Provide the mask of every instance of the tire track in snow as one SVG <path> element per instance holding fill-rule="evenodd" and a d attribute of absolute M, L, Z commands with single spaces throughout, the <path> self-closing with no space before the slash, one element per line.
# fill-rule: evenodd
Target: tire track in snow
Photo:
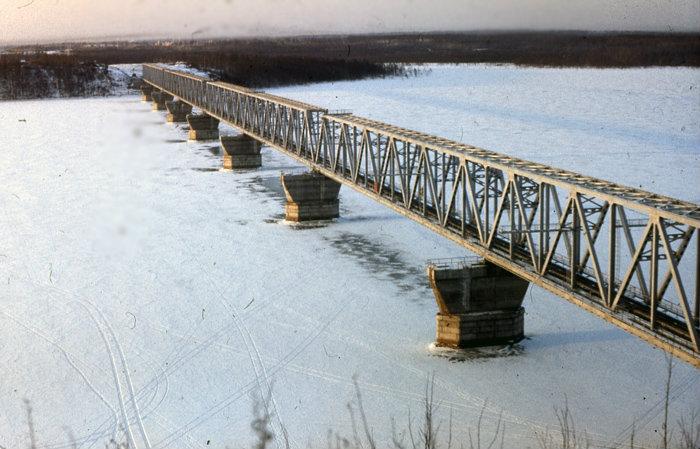
<path fill-rule="evenodd" d="M 259 387 L 260 393 L 260 399 L 266 409 L 270 406 L 265 402 L 265 398 L 268 397 L 273 409 L 274 414 L 277 418 L 280 429 L 272 429 L 280 435 L 286 434 L 285 427 L 281 416 L 279 410 L 269 378 L 259 350 L 247 327 L 240 317 L 237 308 L 229 303 L 222 291 L 217 287 L 209 274 L 200 263 L 196 263 L 200 270 L 209 282 L 210 286 L 218 295 L 225 308 L 227 308 L 232 315 L 245 346 L 255 373 L 255 377 Z M 261 372 L 265 387 L 265 392 L 260 384 Z M 281 441 L 276 438 L 275 443 L 280 448 Z M 198 262 L 196 256 L 194 261 Z"/>
<path fill-rule="evenodd" d="M 259 385 L 260 372 L 260 367 L 262 367 L 264 378 L 267 384 L 268 391 L 272 391 L 267 375 L 264 371 L 265 368 L 259 351 L 252 337 L 242 321 L 238 317 L 237 310 L 227 302 L 224 295 L 215 285 L 206 271 L 204 271 L 200 263 L 196 264 L 200 268 L 212 287 L 218 294 L 219 299 L 225 307 L 231 311 L 234 322 L 222 328 L 204 342 L 186 354 L 182 355 L 186 346 L 177 347 L 177 351 L 173 351 L 169 354 L 176 352 L 176 356 L 175 363 L 169 364 L 168 368 L 163 370 L 163 377 L 168 371 L 173 371 L 186 360 L 191 358 L 211 346 L 222 332 L 234 325 L 237 327 L 242 337 L 247 348 L 252 346 L 259 362 L 259 366 L 255 362 L 255 357 L 252 352 L 249 352 L 249 356 L 254 367 L 256 377 Z M 138 397 L 142 396 L 145 390 L 153 382 L 158 380 L 158 376 L 154 376 L 136 395 Z M 199 320 L 189 335 L 191 336 L 195 333 L 199 324 Z M 275 405 L 275 415 L 279 418 L 276 402 Z M 261 395 L 265 395 L 261 384 L 260 388 Z M 190 257 L 196 261 L 196 257 L 192 256 Z M 281 419 L 280 424 L 284 428 Z M 207 304 L 211 303 L 212 299 Z"/>
<path fill-rule="evenodd" d="M 124 421 L 124 426 L 129 440 L 129 444 L 138 449 L 138 445 L 136 444 L 126 410 L 123 391 L 117 368 L 114 352 L 111 346 L 102 326 L 98 320 L 90 310 L 86 304 L 81 301 L 75 301 L 84 308 L 97 327 L 105 345 L 112 369 L 116 388 Z M 122 366 L 127 378 L 129 377 L 126 366 Z M 118 344 L 112 330 L 111 333 L 115 343 Z M 133 405 L 136 405 L 135 400 Z M 135 412 L 138 416 L 138 411 Z"/>
<path fill-rule="evenodd" d="M 27 282 L 35 287 L 47 290 L 47 294 L 50 298 L 55 299 L 60 303 L 62 302 L 50 292 L 59 292 L 72 298 L 72 301 L 77 302 L 70 293 L 52 285 L 41 282 L 36 282 L 30 279 L 18 279 L 17 280 Z M 117 390 L 120 411 L 125 422 L 126 430 L 129 429 L 128 424 L 128 419 L 123 404 L 123 400 L 118 382 L 118 377 L 116 374 L 113 357 L 111 351 L 108 346 L 108 354 L 112 363 L 112 373 L 113 377 L 117 383 L 115 386 Z M 104 342 L 108 345 L 106 338 L 101 328 L 98 323 L 97 328 Z M 92 436 L 96 435 L 97 429 L 93 433 L 86 437 L 85 441 L 88 441 Z M 133 435 L 126 431 L 127 436 L 131 438 L 131 442 L 133 443 Z M 63 306 L 67 307 L 68 303 L 62 303 Z M 92 319 L 96 322 L 94 316 L 90 314 Z M 96 440 L 93 440 L 93 445 L 95 444 Z"/>
<path fill-rule="evenodd" d="M 284 368 L 285 370 L 335 382 L 352 386 L 353 382 L 346 377 L 329 372 L 316 369 L 292 363 L 288 363 Z M 362 386 L 372 387 L 370 389 L 377 392 L 389 393 L 393 396 L 400 398 L 410 399 L 417 403 L 422 404 L 425 398 L 423 393 L 416 393 L 410 390 L 404 390 L 384 385 L 371 383 L 364 381 L 357 382 Z M 218 343 L 216 346 L 220 349 L 230 353 L 245 356 L 242 352 L 238 351 L 236 347 L 232 345 L 224 343 Z M 463 404 L 457 403 L 453 403 L 456 409 L 466 409 Z M 268 357 L 273 364 L 279 363 L 281 359 L 278 358 Z M 184 340 L 184 335 L 175 335 Z"/>
<path fill-rule="evenodd" d="M 130 444 L 134 449 L 138 449 L 130 426 L 122 391 L 122 386 L 120 381 L 113 351 L 106 335 L 99 321 L 90 310 L 88 305 L 95 309 L 100 315 L 118 350 L 127 383 L 130 387 L 130 390 L 133 394 L 133 387 L 125 357 L 120 344 L 115 334 L 113 329 L 99 307 L 92 303 L 86 300 L 80 299 L 72 293 L 52 285 L 44 283 L 38 283 L 30 279 L 25 280 L 36 287 L 37 287 L 61 293 L 71 298 L 71 302 L 62 304 L 65 306 L 73 302 L 83 307 L 95 324 L 106 347 L 111 366 L 121 412 L 123 416 L 125 432 Z M 136 397 L 132 394 L 132 404 L 139 427 L 146 446 L 150 449 L 150 443 L 141 418 Z M 58 299 L 49 293 L 48 293 L 51 298 Z"/>
<path fill-rule="evenodd" d="M 620 431 L 616 437 L 614 442 L 621 446 L 628 440 L 631 434 L 635 429 L 643 429 L 647 426 L 663 412 L 665 397 L 662 397 L 645 412 L 640 416 L 635 418 L 633 422 Z M 683 379 L 672 386 L 669 396 L 670 400 L 670 404 L 686 392 L 693 384 L 697 382 L 697 378 L 694 372 L 689 372 Z M 639 426 L 641 422 L 641 427 Z"/>
<path fill-rule="evenodd" d="M 205 422 L 213 416 L 225 409 L 239 399 L 247 392 L 256 387 L 256 381 L 251 381 L 209 408 L 209 410 L 195 417 L 183 426 L 177 431 L 167 436 L 163 439 L 155 444 L 153 448 L 165 447 L 169 447 L 172 441 L 176 440 L 180 436 L 190 432 Z M 320 335 L 327 329 L 330 325 L 353 301 L 348 301 L 343 303 L 335 310 L 324 324 L 308 334 L 304 339 L 275 364 L 270 369 L 270 377 L 273 377 L 307 348 Z"/>
<path fill-rule="evenodd" d="M 87 363 L 77 358 L 60 344 L 49 337 L 46 334 L 35 327 L 22 323 L 19 319 L 4 311 L 0 311 L 0 314 L 4 315 L 17 324 L 31 332 L 58 349 L 72 368 L 76 370 L 83 380 L 88 386 L 109 409 L 112 413 L 114 421 L 114 427 L 112 435 L 112 438 L 116 441 L 119 424 L 119 418 L 116 410 L 97 389 L 82 370 L 77 365 L 76 360 L 80 361 L 87 366 Z"/>
<path fill-rule="evenodd" d="M 123 397 L 121 382 L 120 382 L 114 354 L 102 327 L 87 306 L 77 301 L 85 309 L 95 324 L 100 334 L 106 349 L 109 358 L 118 398 L 120 410 L 124 421 L 124 429 L 127 435 L 128 440 L 128 444 L 136 449 L 138 448 L 135 441 L 129 422 Z"/>
<path fill-rule="evenodd" d="M 132 379 L 129 370 L 128 364 L 121 345 L 112 327 L 102 311 L 99 307 L 92 303 L 88 303 L 95 309 L 102 319 L 116 346 L 123 367 L 123 371 L 126 379 L 128 389 L 131 397 L 136 419 L 143 439 L 147 449 L 150 449 L 151 445 L 143 422 L 138 403 L 134 390 Z"/>
<path fill-rule="evenodd" d="M 242 397 L 246 393 L 256 386 L 255 382 L 251 381 L 229 396 L 225 399 L 216 404 L 206 412 L 199 415 L 189 422 L 179 431 L 175 434 L 171 435 L 156 443 L 154 447 L 165 447 L 180 435 L 189 433 L 195 428 Z M 311 338 L 308 336 L 298 345 L 284 357 L 278 360 L 271 368 L 271 377 L 274 376 L 283 369 L 306 348 L 324 331 L 337 316 L 349 303 L 338 309 L 331 318 L 324 323 L 319 320 L 316 323 L 321 325 L 314 328 L 319 331 L 310 333 Z M 459 410 L 465 408 L 465 404 L 455 403 L 451 403 L 452 408 Z M 424 398 L 416 393 L 405 392 L 410 397 L 420 398 L 421 402 Z M 482 402 L 471 408 L 474 410 L 480 410 L 484 403 Z M 418 370 L 421 375 L 426 374 Z M 387 388 L 382 386 L 377 386 L 380 388 Z M 546 428 L 543 426 L 537 426 L 540 428 Z M 497 417 L 498 413 L 493 413 Z M 533 437 L 530 433 L 528 436 Z"/>
<path fill-rule="evenodd" d="M 178 368 L 188 360 L 194 357 L 210 347 L 217 338 L 235 325 L 232 322 L 218 330 L 202 343 L 189 350 L 188 352 L 174 362 L 169 364 L 167 368 L 163 368 L 160 376 L 156 375 L 141 388 L 137 393 L 137 398 L 141 398 L 149 391 L 149 387 L 154 383 L 157 385 L 159 380 L 163 377 L 166 377 Z"/>
<path fill-rule="evenodd" d="M 190 254 L 190 259 L 194 261 L 196 266 L 208 282 L 211 288 L 216 294 L 222 305 L 230 312 L 238 331 L 242 338 L 250 360 L 259 389 L 261 401 L 265 402 L 265 396 L 269 397 L 273 410 L 273 414 L 277 419 L 280 429 L 273 429 L 280 434 L 286 434 L 285 428 L 273 390 L 264 364 L 259 350 L 253 338 L 245 324 L 240 318 L 237 308 L 231 304 L 221 290 L 217 286 L 195 254 L 192 247 L 185 241 L 180 241 Z M 265 387 L 259 383 L 262 376 Z M 281 441 L 276 441 L 276 445 L 279 447 Z M 269 404 L 265 404 L 266 409 Z"/>
<path fill-rule="evenodd" d="M 155 404 L 161 384 L 157 384 L 153 390 L 149 401 L 145 403 L 143 415 L 145 418 L 152 413 L 156 415 L 155 419 L 164 429 L 169 430 L 175 425 L 158 413 L 157 410 L 169 391 L 169 382 L 167 377 L 165 377 L 165 391 L 162 392 L 159 400 Z M 91 441 L 89 448 L 93 447 L 96 443 L 104 444 L 104 441 L 97 438 L 91 437 L 101 431 L 105 424 L 98 425 L 89 437 L 85 437 L 75 438 L 74 442 L 81 445 Z M 40 448 L 49 448 L 56 449 L 73 447 L 73 442 L 62 444 L 50 444 L 38 446 Z M 150 362 L 142 356 L 143 362 L 149 364 L 154 372 L 158 369 L 163 369 Z M 105 437 L 104 431 L 98 436 Z M 169 423 L 170 425 L 163 424 L 163 422 Z"/>

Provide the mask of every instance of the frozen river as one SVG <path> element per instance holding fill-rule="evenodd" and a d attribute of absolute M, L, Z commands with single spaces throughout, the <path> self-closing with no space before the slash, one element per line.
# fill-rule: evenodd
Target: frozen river
<path fill-rule="evenodd" d="M 341 189 L 341 219 L 321 227 L 295 227 L 282 222 L 284 202 L 278 174 L 303 170 L 299 164 L 270 149 L 264 149 L 262 169 L 235 173 L 222 171 L 218 143 L 187 143 L 184 128 L 164 124 L 164 116 L 132 96 L 107 98 L 0 103 L 0 446 L 10 448 L 29 445 L 26 399 L 31 406 L 38 447 L 101 447 L 112 438 L 139 447 L 251 447 L 253 402 L 271 388 L 272 428 L 287 428 L 292 448 L 325 447 L 328 430 L 350 437 L 353 433 L 347 404 L 354 400 L 354 374 L 377 440 L 390 440 L 392 417 L 403 430 L 409 416 L 420 416 L 427 378 L 434 375 L 437 412 L 445 427 L 451 414 L 455 438 L 466 443 L 483 407 L 485 433 L 503 416 L 506 448 L 538 447 L 536 436 L 557 427 L 553 408 L 567 400 L 579 430 L 586 430 L 593 445 L 605 447 L 628 440 L 633 420 L 639 447 L 656 447 L 661 422 L 666 359 L 660 350 L 534 286 L 525 299 L 527 339 L 516 348 L 460 362 L 431 353 L 436 307 L 424 273 L 425 259 L 465 255 L 465 250 L 346 188 Z M 271 92 L 334 109 L 350 109 L 356 114 L 700 203 L 700 71 L 691 69 L 594 70 L 523 69 L 504 66 L 432 66 L 417 77 L 323 84 L 275 89 Z M 700 372 L 680 362 L 674 368 L 671 395 L 671 423 L 700 405 Z"/>

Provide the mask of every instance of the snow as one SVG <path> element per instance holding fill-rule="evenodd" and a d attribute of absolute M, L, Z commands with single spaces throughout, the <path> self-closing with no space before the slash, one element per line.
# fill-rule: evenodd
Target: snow
<path fill-rule="evenodd" d="M 466 442 L 483 406 L 487 430 L 501 414 L 506 425 L 506 448 L 538 447 L 534 435 L 556 425 L 553 409 L 567 399 L 579 430 L 586 429 L 596 445 L 626 440 L 636 419 L 636 441 L 655 448 L 661 418 L 666 359 L 661 351 L 537 287 L 531 288 L 525 300 L 527 340 L 514 349 L 456 361 L 431 350 L 436 307 L 423 270 L 426 258 L 460 256 L 466 251 L 345 187 L 341 191 L 341 219 L 320 227 L 295 227 L 282 221 L 284 200 L 278 173 L 299 170 L 301 166 L 279 153 L 265 148 L 261 170 L 223 172 L 217 143 L 187 143 L 184 128 L 164 124 L 164 117 L 133 96 L 93 99 L 5 102 L 0 109 L 0 180 L 0 283 L 0 446 L 17 447 L 29 445 L 24 398 L 30 401 L 39 447 L 71 447 L 71 433 L 79 447 L 102 447 L 111 437 L 143 447 L 250 447 L 253 400 L 272 387 L 275 428 L 286 427 L 293 447 L 325 447 L 328 429 L 351 436 L 351 419 L 345 404 L 354 399 L 353 377 L 355 373 L 378 441 L 390 439 L 391 417 L 404 429 L 409 408 L 413 417 L 420 415 L 426 381 L 432 374 L 443 427 L 452 413 L 456 439 Z M 504 66 L 434 66 L 420 77 L 333 83 L 275 89 L 271 92 L 405 126 L 697 202 L 700 198 L 700 118 L 699 70 L 692 69 L 588 70 L 523 69 Z M 670 420 L 674 422 L 700 403 L 699 371 L 679 362 L 674 369 Z"/>
<path fill-rule="evenodd" d="M 169 63 L 171 64 L 163 63 L 158 64 L 167 69 L 174 70 L 209 79 L 210 78 L 210 74 L 206 72 L 196 68 L 192 67 L 188 64 L 184 62 L 178 62 L 174 63 Z"/>
<path fill-rule="evenodd" d="M 134 90 L 131 83 L 134 77 L 138 78 L 142 77 L 142 64 L 113 64 L 108 66 L 109 77 L 111 82 L 110 89 L 110 95 L 122 95 L 133 94 Z"/>

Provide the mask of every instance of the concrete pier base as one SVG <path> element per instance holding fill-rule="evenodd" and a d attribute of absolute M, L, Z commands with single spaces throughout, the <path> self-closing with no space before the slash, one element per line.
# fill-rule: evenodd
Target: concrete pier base
<path fill-rule="evenodd" d="M 219 119 L 215 118 L 208 114 L 187 114 L 187 122 L 190 126 L 190 131 L 188 137 L 191 140 L 215 140 L 219 138 Z"/>
<path fill-rule="evenodd" d="M 297 222 L 337 218 L 339 214 L 339 203 L 338 196 L 341 184 L 315 171 L 297 175 L 282 175 L 281 179 L 286 195 L 285 218 L 289 221 Z"/>
<path fill-rule="evenodd" d="M 189 104 L 182 101 L 168 101 L 164 103 L 168 113 L 166 116 L 166 121 L 170 123 L 182 123 L 187 121 L 186 116 L 191 113 L 192 109 L 192 105 Z"/>
<path fill-rule="evenodd" d="M 204 140 L 215 140 L 219 138 L 219 129 L 218 131 L 219 120 L 207 114 L 189 114 L 185 117 L 190 127 L 188 136 L 189 140 L 201 141 Z"/>
<path fill-rule="evenodd" d="M 501 268 L 488 262 L 481 260 L 470 263 L 461 260 L 442 264 L 438 261 L 428 265 L 428 277 L 438 305 L 439 311 L 436 317 L 437 330 L 436 335 L 437 345 L 455 348 L 464 348 L 517 342 L 524 337 L 524 310 L 522 302 L 529 283 Z"/>
<path fill-rule="evenodd" d="M 140 88 L 141 94 L 141 101 L 145 102 L 149 102 L 152 101 L 152 92 L 154 91 L 154 87 L 152 85 L 145 83 L 143 83 Z"/>
<path fill-rule="evenodd" d="M 152 108 L 155 111 L 162 111 L 166 110 L 166 102 L 172 101 L 174 97 L 168 93 L 161 91 L 154 91 L 151 95 L 153 103 Z"/>
<path fill-rule="evenodd" d="M 262 144 L 257 140 L 245 134 L 233 136 L 220 136 L 221 145 L 224 151 L 223 160 L 223 169 L 243 169 L 256 168 L 261 166 L 262 160 L 260 152 Z"/>
<path fill-rule="evenodd" d="M 514 343 L 524 338 L 524 307 L 514 311 L 503 311 L 477 312 L 465 314 L 451 315 L 436 314 L 437 331 L 437 346 L 460 348 L 487 346 Z"/>

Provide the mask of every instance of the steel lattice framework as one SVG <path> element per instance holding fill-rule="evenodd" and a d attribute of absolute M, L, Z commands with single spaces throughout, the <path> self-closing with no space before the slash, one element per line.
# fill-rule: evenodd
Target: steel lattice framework
<path fill-rule="evenodd" d="M 478 255 L 554 293 L 700 368 L 700 287 L 697 281 L 700 270 L 700 205 L 694 204 L 490 151 L 342 112 L 330 113 L 325 109 L 285 98 L 148 64 L 143 67 L 144 80 L 301 162 L 323 174 L 353 188 L 463 246 Z"/>

